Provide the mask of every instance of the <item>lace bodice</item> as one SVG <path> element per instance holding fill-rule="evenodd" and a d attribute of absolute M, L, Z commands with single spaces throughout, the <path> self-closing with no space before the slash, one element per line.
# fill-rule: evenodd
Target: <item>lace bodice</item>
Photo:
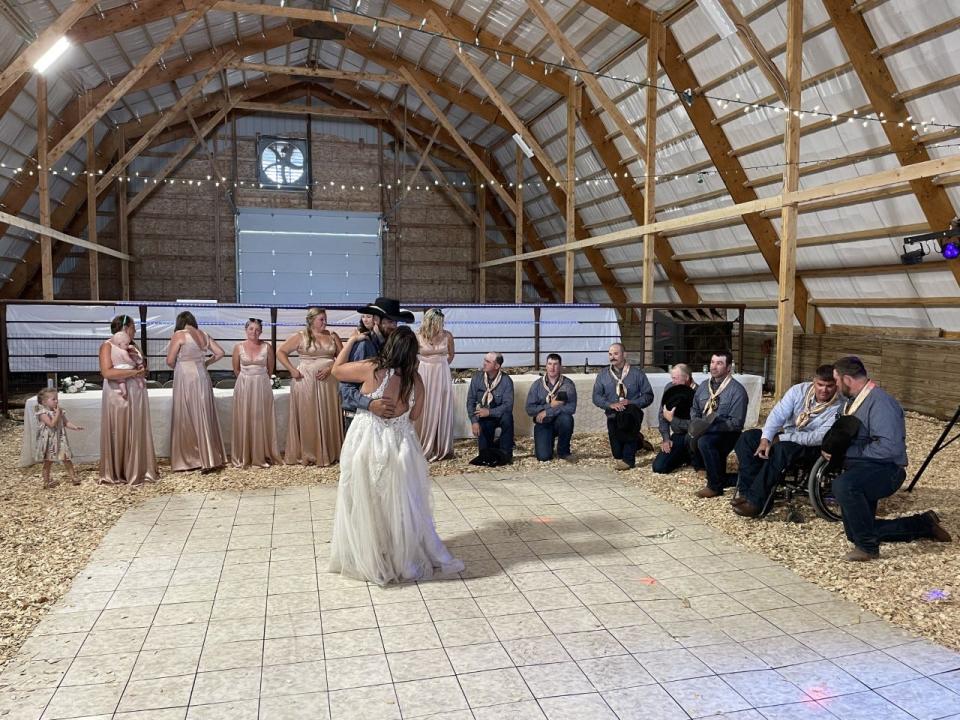
<path fill-rule="evenodd" d="M 399 425 L 401 422 L 410 423 L 409 416 L 412 408 L 415 402 L 415 389 L 412 389 L 408 404 L 408 408 L 403 414 L 393 418 L 382 418 L 372 413 L 367 410 L 359 409 L 358 414 L 365 414 L 388 426 Z M 377 400 L 382 398 L 385 392 L 386 386 L 395 373 L 393 369 L 388 369 L 380 384 L 375 390 L 370 393 L 362 393 L 372 401 Z"/>

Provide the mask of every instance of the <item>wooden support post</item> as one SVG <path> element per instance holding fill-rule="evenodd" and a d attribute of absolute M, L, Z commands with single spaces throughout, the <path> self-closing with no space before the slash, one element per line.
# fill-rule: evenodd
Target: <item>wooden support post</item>
<path fill-rule="evenodd" d="M 520 256 L 523 252 L 523 236 L 522 232 L 523 224 L 523 153 L 517 145 L 515 159 L 516 178 L 515 191 L 516 198 L 515 245 L 515 255 Z M 520 304 L 523 300 L 522 271 L 522 263 L 518 260 L 515 264 L 515 303 Z"/>
<path fill-rule="evenodd" d="M 118 237 L 119 249 L 122 253 L 129 254 L 127 189 L 128 184 L 122 174 L 117 177 L 117 188 L 116 221 L 115 225 Z M 121 300 L 130 300 L 130 265 L 129 261 L 121 260 Z M 121 158 L 125 151 L 125 138 L 121 129 L 119 152 Z"/>
<path fill-rule="evenodd" d="M 796 203 L 785 203 L 781 210 L 781 234 L 779 276 L 779 294 L 776 351 L 775 396 L 780 399 L 792 383 L 794 323 L 796 276 L 797 223 L 798 207 Z M 788 108 L 800 107 L 802 74 L 803 0 L 788 0 L 787 31 L 787 70 Z M 792 112 L 787 112 L 785 134 L 785 163 L 783 183 L 783 194 L 797 192 L 799 179 L 800 139 L 800 117 Z"/>
<path fill-rule="evenodd" d="M 645 122 L 645 168 L 646 180 L 644 190 L 644 223 L 654 223 L 656 216 L 655 193 L 656 182 L 657 90 L 658 59 L 661 25 L 652 19 L 647 42 L 646 67 L 647 75 Z M 642 284 L 641 296 L 643 304 L 652 304 L 654 300 L 654 273 L 655 251 L 657 236 L 653 233 L 647 233 L 643 240 Z M 653 339 L 654 325 L 653 311 L 644 309 L 644 365 L 653 365 Z"/>
<path fill-rule="evenodd" d="M 48 146 L 48 127 L 47 82 L 43 74 L 37 73 L 36 78 L 37 125 L 38 144 L 37 149 L 38 168 L 39 214 L 40 225 L 46 227 L 50 226 L 50 193 L 49 188 L 50 174 Z M 41 249 L 42 298 L 46 301 L 54 300 L 52 242 L 50 235 L 41 234 L 39 238 Z"/>
<path fill-rule="evenodd" d="M 94 244 L 98 243 L 97 211 L 97 187 L 95 129 L 91 127 L 86 136 L 86 166 L 87 174 L 86 178 L 87 214 L 87 240 Z M 99 301 L 100 297 L 99 282 L 99 252 L 88 252 L 88 262 L 90 293 L 90 300 Z M 85 113 L 89 108 L 90 102 L 88 94 L 83 104 Z"/>
<path fill-rule="evenodd" d="M 476 227 L 477 241 L 476 255 L 478 264 L 486 260 L 486 186 L 479 171 L 475 171 L 475 183 L 477 199 L 477 214 L 479 221 Z M 478 270 L 477 302 L 482 303 L 486 302 L 486 271 L 483 267 Z"/>
<path fill-rule="evenodd" d="M 566 243 L 572 243 L 575 239 L 575 191 L 576 169 L 575 164 L 576 112 L 579 97 L 576 84 L 571 77 L 570 84 L 570 90 L 567 97 L 566 110 L 566 206 L 565 210 L 566 230 Z M 564 303 L 571 305 L 574 301 L 574 282 L 575 278 L 574 263 L 574 251 L 566 251 L 565 256 L 564 283 Z"/>

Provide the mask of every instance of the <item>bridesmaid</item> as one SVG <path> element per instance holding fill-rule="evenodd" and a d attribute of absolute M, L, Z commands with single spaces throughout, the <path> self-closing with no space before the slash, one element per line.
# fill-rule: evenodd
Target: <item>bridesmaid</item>
<path fill-rule="evenodd" d="M 338 383 L 331 373 L 332 364 L 342 348 L 340 337 L 326 329 L 327 315 L 324 309 L 312 307 L 307 311 L 305 328 L 291 335 L 277 350 L 278 361 L 289 371 L 292 378 L 285 458 L 286 464 L 294 464 L 328 466 L 338 461 L 343 440 L 343 426 Z M 288 356 L 295 351 L 299 356 L 299 366 L 295 367 Z"/>
<path fill-rule="evenodd" d="M 245 324 L 246 341 L 234 345 L 232 356 L 233 371 L 237 379 L 233 397 L 231 454 L 233 465 L 239 468 L 246 468 L 252 466 L 265 467 L 282 462 L 278 449 L 275 426 L 274 399 L 270 378 L 275 368 L 274 352 L 270 344 L 261 340 L 262 320 L 251 317 Z"/>
<path fill-rule="evenodd" d="M 153 440 L 147 391 L 139 379 L 144 377 L 146 372 L 142 353 L 132 341 L 135 335 L 135 323 L 129 315 L 118 315 L 110 322 L 111 335 L 124 330 L 131 339 L 129 354 L 139 361 L 140 367 L 132 369 L 118 369 L 113 367 L 110 341 L 104 341 L 99 350 L 100 371 L 104 381 L 102 395 L 99 484 L 138 484 L 146 482 L 156 482 L 159 478 Z M 127 395 L 117 392 L 117 383 L 124 383 Z"/>
<path fill-rule="evenodd" d="M 171 427 L 171 469 L 176 472 L 199 469 L 203 472 L 209 472 L 222 468 L 226 463 L 226 456 L 214 402 L 212 383 L 206 367 L 224 357 L 224 351 L 208 334 L 199 330 L 194 315 L 186 310 L 177 316 L 175 330 L 169 345 L 166 360 L 168 366 L 174 369 L 173 397 Z"/>
<path fill-rule="evenodd" d="M 425 312 L 417 337 L 419 342 L 419 371 L 425 385 L 425 402 L 422 414 L 415 425 L 426 460 L 432 462 L 453 456 L 453 388 L 450 370 L 450 364 L 455 356 L 455 345 L 453 335 L 444 329 L 444 316 L 440 308 L 431 308 Z"/>

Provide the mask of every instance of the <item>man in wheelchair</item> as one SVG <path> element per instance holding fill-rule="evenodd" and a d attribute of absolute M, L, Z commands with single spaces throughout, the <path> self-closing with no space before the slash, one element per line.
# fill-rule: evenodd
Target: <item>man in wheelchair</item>
<path fill-rule="evenodd" d="M 761 431 L 756 429 L 743 432 L 734 448 L 739 464 L 736 495 L 731 502 L 734 513 L 746 517 L 757 517 L 761 513 L 770 494 L 785 471 L 797 465 L 808 467 L 819 457 L 821 440 L 834 422 L 841 399 L 837 391 L 833 364 L 819 366 L 812 381 L 800 383 L 790 388 L 772 410 Z"/>
<path fill-rule="evenodd" d="M 866 561 L 877 559 L 881 542 L 908 541 L 925 538 L 945 542 L 952 540 L 949 534 L 940 524 L 938 515 L 933 511 L 892 519 L 876 519 L 877 501 L 896 492 L 905 480 L 905 468 L 907 464 L 905 418 L 900 403 L 869 379 L 862 361 L 855 357 L 844 357 L 836 362 L 834 372 L 844 403 L 831 430 L 824 438 L 822 455 L 843 472 L 833 481 L 833 491 L 842 511 L 842 519 L 847 538 L 856 546 L 844 558 L 849 561 Z"/>

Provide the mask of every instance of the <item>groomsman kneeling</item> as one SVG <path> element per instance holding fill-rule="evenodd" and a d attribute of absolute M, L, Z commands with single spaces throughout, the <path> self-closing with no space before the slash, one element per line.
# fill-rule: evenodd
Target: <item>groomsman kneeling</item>
<path fill-rule="evenodd" d="M 731 503 L 736 514 L 747 517 L 758 517 L 769 495 L 785 470 L 798 463 L 811 466 L 820 455 L 820 446 L 826 433 L 833 425 L 841 399 L 834 376 L 834 365 L 826 364 L 818 367 L 813 380 L 792 386 L 775 406 L 768 417 L 762 430 L 755 429 L 746 431 L 738 439 L 735 449 L 739 464 L 737 487 L 738 493 Z"/>
<path fill-rule="evenodd" d="M 576 385 L 562 374 L 562 360 L 560 354 L 552 353 L 546 357 L 546 371 L 539 381 L 535 382 L 528 392 L 525 407 L 526 412 L 534 421 L 534 442 L 536 458 L 540 461 L 548 461 L 554 458 L 554 445 L 556 445 L 556 456 L 571 463 L 575 461 L 570 446 L 574 428 L 574 416 L 577 405 Z"/>
<path fill-rule="evenodd" d="M 698 471 L 705 470 L 707 484 L 695 493 L 699 498 L 712 498 L 722 495 L 727 484 L 726 461 L 742 432 L 748 406 L 748 397 L 745 389 L 732 375 L 732 354 L 728 350 L 713 353 L 710 363 L 710 379 L 700 384 L 695 394 L 688 434 L 691 445 L 691 462 Z"/>
<path fill-rule="evenodd" d="M 509 375 L 502 373 L 503 357 L 500 353 L 490 352 L 484 356 L 481 371 L 474 374 L 469 387 L 466 403 L 466 411 L 471 423 L 472 435 L 477 438 L 479 454 L 470 464 L 493 466 L 508 464 L 513 462 L 514 436 L 513 414 L 514 394 L 513 382 Z M 500 431 L 499 441 L 495 440 L 495 434 L 498 427 Z"/>
<path fill-rule="evenodd" d="M 595 406 L 604 410 L 607 420 L 608 435 L 616 471 L 629 470 L 635 466 L 636 455 L 640 442 L 640 432 L 643 416 L 642 410 L 653 402 L 653 392 L 645 373 L 636 367 L 631 367 L 626 361 L 623 343 L 613 343 L 607 353 L 611 365 L 597 375 L 593 390 L 592 399 Z"/>
<path fill-rule="evenodd" d="M 833 492 L 841 507 L 844 530 L 854 549 L 845 555 L 846 561 L 869 561 L 879 558 L 881 542 L 906 542 L 918 539 L 931 539 L 949 543 L 952 536 L 941 526 L 939 516 L 932 510 L 918 514 L 890 519 L 876 519 L 877 501 L 895 493 L 905 480 L 905 468 L 907 464 L 905 418 L 901 405 L 867 376 L 866 370 L 860 358 L 849 356 L 835 362 L 834 374 L 845 402 L 833 427 L 823 440 L 822 455 L 832 463 L 842 467 L 843 471 L 833 482 Z"/>

